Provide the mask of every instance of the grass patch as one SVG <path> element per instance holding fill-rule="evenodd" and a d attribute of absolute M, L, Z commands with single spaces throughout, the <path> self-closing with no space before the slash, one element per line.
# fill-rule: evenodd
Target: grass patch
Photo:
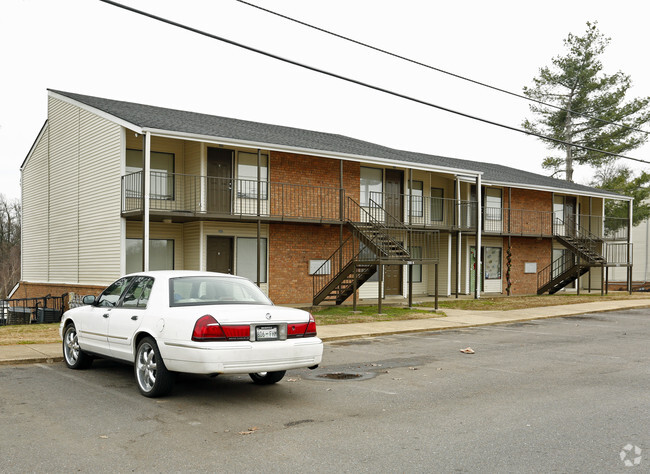
<path fill-rule="evenodd" d="M 482 297 L 477 300 L 473 299 L 441 300 L 438 307 L 453 309 L 477 311 L 502 311 L 561 305 L 567 305 L 603 301 L 624 300 L 650 298 L 648 296 L 636 293 L 632 295 L 625 293 L 611 293 L 602 297 L 598 294 L 574 295 L 576 294 L 544 295 L 518 296 L 486 298 Z"/>
<path fill-rule="evenodd" d="M 324 307 L 312 310 L 312 313 L 316 321 L 317 325 L 326 325 L 356 323 L 380 321 L 390 321 L 416 319 L 427 319 L 437 317 L 444 317 L 444 313 L 437 313 L 426 310 L 411 309 L 400 307 L 386 306 L 382 306 L 382 315 L 377 314 L 378 306 L 358 306 L 356 314 L 351 307 L 346 307 L 337 306 L 335 307 Z"/>
<path fill-rule="evenodd" d="M 27 344 L 57 343 L 61 342 L 58 331 L 59 323 L 54 323 L 50 324 L 38 324 L 18 325 L 0 326 L 0 345 Z"/>

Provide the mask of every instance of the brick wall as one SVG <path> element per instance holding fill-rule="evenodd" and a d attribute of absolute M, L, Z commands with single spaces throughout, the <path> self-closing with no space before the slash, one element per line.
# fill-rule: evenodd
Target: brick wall
<path fill-rule="evenodd" d="M 26 298 L 34 298 L 43 297 L 48 295 L 55 296 L 61 296 L 66 293 L 73 293 L 84 296 L 87 295 L 98 295 L 107 287 L 103 286 L 83 285 L 57 283 L 36 283 L 21 281 L 17 290 L 12 296 L 13 299 Z"/>
<path fill-rule="evenodd" d="M 526 262 L 537 262 L 537 272 L 540 271 L 551 263 L 551 259 L 552 239 L 542 239 L 519 237 L 513 237 L 511 240 L 512 262 L 511 272 L 511 295 L 536 294 L 537 288 L 537 273 L 526 274 L 524 270 Z M 508 238 L 504 238 L 504 257 L 508 247 Z M 504 290 L 508 282 L 505 281 L 506 261 L 504 258 Z"/>
<path fill-rule="evenodd" d="M 271 211 L 272 215 L 282 215 L 286 217 L 296 217 L 331 220 L 338 220 L 340 213 L 340 161 L 335 159 L 322 158 L 289 153 L 272 151 L 270 155 L 270 181 Z M 343 186 L 346 196 L 351 196 L 358 200 L 360 189 L 360 163 L 343 161 Z"/>
<path fill-rule="evenodd" d="M 312 278 L 309 274 L 309 259 L 327 259 L 339 246 L 339 226 L 335 225 L 330 226 L 314 225 L 290 224 L 269 224 L 269 296 L 276 304 L 305 303 L 311 303 L 313 298 Z M 344 240 L 350 235 L 348 230 L 344 228 Z"/>
<path fill-rule="evenodd" d="M 508 206 L 508 188 L 504 189 L 503 203 L 503 207 L 511 209 L 511 212 L 504 212 L 504 230 L 510 229 L 512 233 L 547 235 L 551 235 L 552 211 L 553 207 L 552 196 L 550 192 L 511 188 L 511 202 Z"/>

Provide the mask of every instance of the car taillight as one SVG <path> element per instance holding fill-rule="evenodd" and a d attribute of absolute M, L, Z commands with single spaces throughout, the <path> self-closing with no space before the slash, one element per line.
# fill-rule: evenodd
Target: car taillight
<path fill-rule="evenodd" d="M 250 336 L 250 325 L 221 325 L 212 315 L 205 315 L 198 319 L 195 324 L 192 336 L 192 341 L 226 341 L 249 340 Z"/>
<path fill-rule="evenodd" d="M 309 321 L 306 323 L 289 323 L 287 329 L 287 338 L 312 337 L 316 337 L 316 324 L 314 318 L 310 313 Z"/>
<path fill-rule="evenodd" d="M 316 325 L 314 317 L 310 313 L 309 318 L 309 322 L 307 328 L 305 332 L 304 337 L 315 337 L 317 334 Z"/>

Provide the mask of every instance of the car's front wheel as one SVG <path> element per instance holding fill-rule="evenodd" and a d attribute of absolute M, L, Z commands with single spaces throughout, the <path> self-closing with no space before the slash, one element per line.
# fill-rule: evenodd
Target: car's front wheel
<path fill-rule="evenodd" d="M 264 385 L 268 385 L 273 384 L 281 380 L 285 375 L 287 371 L 273 371 L 275 372 L 270 372 L 250 373 L 249 375 L 255 384 Z"/>
<path fill-rule="evenodd" d="M 92 357 L 81 350 L 78 340 L 78 334 L 75 325 L 71 323 L 66 326 L 63 336 L 63 353 L 66 366 L 72 369 L 84 369 L 89 367 L 92 363 Z"/>
<path fill-rule="evenodd" d="M 135 363 L 134 366 L 135 375 L 141 394 L 147 397 L 156 397 L 168 394 L 174 384 L 174 378 L 172 373 L 167 370 L 156 343 L 154 339 L 150 337 L 145 337 L 137 346 Z"/>

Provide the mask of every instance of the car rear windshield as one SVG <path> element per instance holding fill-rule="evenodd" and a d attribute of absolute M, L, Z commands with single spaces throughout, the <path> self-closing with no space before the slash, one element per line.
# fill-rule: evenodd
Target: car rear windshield
<path fill-rule="evenodd" d="M 170 306 L 186 306 L 224 304 L 272 304 L 260 289 L 248 280 L 238 278 L 203 276 L 183 277 L 170 279 Z"/>

